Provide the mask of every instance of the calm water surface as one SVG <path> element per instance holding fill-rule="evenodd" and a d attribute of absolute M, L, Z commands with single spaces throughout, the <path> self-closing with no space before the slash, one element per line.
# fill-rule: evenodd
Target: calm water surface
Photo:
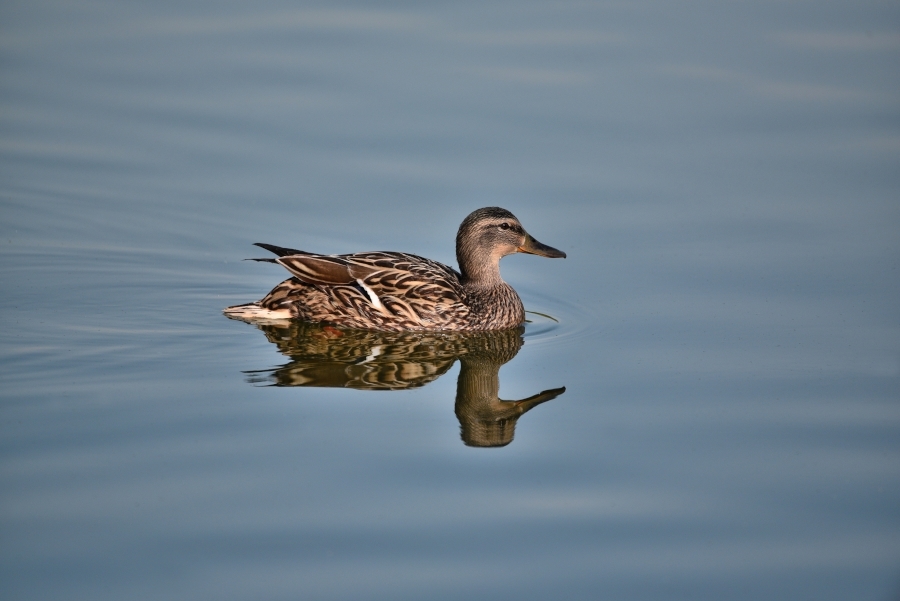
<path fill-rule="evenodd" d="M 0 595 L 5 599 L 857 599 L 889 601 L 900 591 L 900 8 L 886 2 L 666 2 L 240 3 L 36 2 L 0 6 L 0 408 Z M 484 337 L 344 335 L 301 324 L 250 325 L 223 317 L 222 307 L 258 299 L 286 276 L 279 266 L 244 261 L 264 242 L 327 253 L 399 249 L 455 264 L 453 241 L 459 223 L 473 208 L 494 205 L 510 208 L 536 238 L 568 253 L 566 261 L 520 255 L 503 259 L 503 273 L 534 313 L 523 331 Z"/>

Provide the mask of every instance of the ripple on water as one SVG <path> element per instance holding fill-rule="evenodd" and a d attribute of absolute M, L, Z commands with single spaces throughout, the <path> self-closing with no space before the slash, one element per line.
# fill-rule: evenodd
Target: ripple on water
<path fill-rule="evenodd" d="M 520 290 L 526 309 L 526 330 L 524 336 L 526 344 L 567 344 L 579 338 L 596 335 L 599 327 L 589 308 L 558 297 L 533 292 L 526 289 L 523 295 Z"/>

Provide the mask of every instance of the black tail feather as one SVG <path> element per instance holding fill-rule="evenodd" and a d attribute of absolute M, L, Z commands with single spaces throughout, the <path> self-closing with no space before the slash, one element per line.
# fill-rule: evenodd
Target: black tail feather
<path fill-rule="evenodd" d="M 293 255 L 308 255 L 308 252 L 295 249 L 292 249 L 264 243 L 255 243 L 255 245 L 269 251 L 278 256 L 281 257 Z"/>
<path fill-rule="evenodd" d="M 267 258 L 250 258 L 246 259 L 243 259 L 247 261 L 266 262 L 273 263 L 277 263 L 277 259 Z"/>

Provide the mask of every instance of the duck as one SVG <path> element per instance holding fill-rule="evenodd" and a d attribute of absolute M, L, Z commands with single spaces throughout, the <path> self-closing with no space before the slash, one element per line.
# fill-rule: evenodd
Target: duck
<path fill-rule="evenodd" d="M 508 210 L 498 207 L 485 207 L 474 211 L 461 222 L 456 238 L 456 253 L 459 270 L 433 260 L 407 253 L 382 251 L 335 255 L 324 255 L 262 243 L 254 244 L 273 253 L 276 257 L 250 260 L 280 264 L 293 276 L 276 286 L 260 301 L 224 308 L 226 317 L 254 323 L 277 320 L 299 320 L 344 328 L 395 332 L 410 331 L 486 331 L 516 328 L 525 322 L 524 306 L 516 291 L 500 277 L 499 261 L 505 256 L 516 253 L 526 253 L 551 258 L 565 258 L 567 253 L 541 243 L 527 233 L 519 220 Z"/>

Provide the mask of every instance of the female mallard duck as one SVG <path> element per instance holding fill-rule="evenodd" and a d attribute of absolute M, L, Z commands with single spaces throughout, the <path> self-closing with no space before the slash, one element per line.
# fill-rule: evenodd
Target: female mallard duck
<path fill-rule="evenodd" d="M 227 316 L 250 321 L 294 318 L 352 328 L 392 331 L 419 330 L 494 330 L 516 327 L 524 322 L 524 307 L 516 291 L 501 279 L 498 261 L 508 254 L 522 252 L 554 258 L 565 257 L 565 253 L 540 243 L 528 234 L 514 215 L 503 208 L 489 207 L 474 211 L 461 223 L 456 240 L 456 250 L 460 271 L 435 261 L 414 255 L 395 252 L 370 252 L 341 255 L 321 255 L 265 244 L 256 244 L 279 257 L 254 260 L 279 263 L 294 276 L 280 284 L 258 302 L 230 307 L 224 310 Z"/>

